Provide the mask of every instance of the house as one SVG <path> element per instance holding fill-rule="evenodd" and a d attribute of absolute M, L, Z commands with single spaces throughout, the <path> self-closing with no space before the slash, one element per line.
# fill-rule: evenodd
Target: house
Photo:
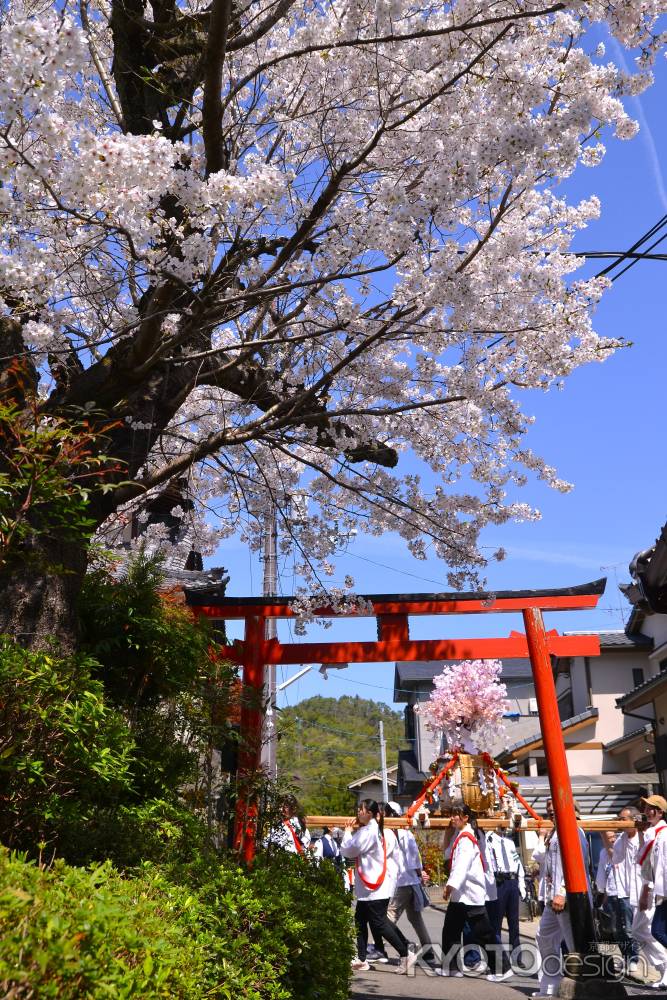
<path fill-rule="evenodd" d="M 365 799 L 372 799 L 380 803 L 383 799 L 382 776 L 380 772 L 374 771 L 349 784 L 347 788 L 357 796 L 357 804 Z M 398 764 L 387 769 L 387 774 L 389 794 L 389 800 L 393 800 L 396 797 Z"/>
<path fill-rule="evenodd" d="M 616 703 L 619 695 L 641 683 L 648 669 L 649 657 L 653 647 L 652 638 L 638 631 L 630 636 L 625 630 L 599 630 L 600 653 L 598 657 L 553 657 L 553 666 L 559 710 L 570 773 L 576 775 L 597 775 L 653 771 L 653 751 L 644 733 L 637 731 L 636 723 L 619 713 Z M 532 776 L 546 775 L 546 761 L 539 723 L 521 739 L 507 745 L 498 755 L 498 762 L 515 770 L 517 775 Z"/>
<path fill-rule="evenodd" d="M 618 698 L 617 703 L 637 737 L 653 741 L 655 764 L 663 792 L 667 787 L 667 525 L 664 525 L 654 546 L 634 556 L 629 568 L 632 582 L 620 588 L 633 607 L 626 631 L 631 635 L 643 634 L 651 638 L 652 647 L 647 659 L 645 675 L 637 678 L 637 683 Z"/>

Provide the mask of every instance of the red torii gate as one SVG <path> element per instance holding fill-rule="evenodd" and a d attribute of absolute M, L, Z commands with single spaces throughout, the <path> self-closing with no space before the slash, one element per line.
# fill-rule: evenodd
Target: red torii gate
<path fill-rule="evenodd" d="M 188 591 L 188 603 L 196 614 L 217 619 L 245 619 L 244 640 L 223 648 L 220 655 L 243 666 L 239 774 L 246 781 L 259 772 L 263 724 L 263 697 L 265 664 L 381 662 L 395 660 L 448 660 L 506 658 L 530 658 L 556 825 L 562 857 L 576 952 L 582 955 L 588 953 L 595 938 L 584 862 L 579 838 L 550 656 L 599 655 L 599 639 L 591 635 L 562 636 L 544 628 L 543 611 L 583 610 L 595 607 L 605 588 L 606 578 L 570 588 L 545 590 L 393 595 L 361 595 L 361 610 L 342 613 L 326 607 L 316 610 L 317 617 L 376 617 L 378 641 L 364 642 L 282 643 L 276 638 L 265 638 L 266 619 L 296 618 L 292 597 L 251 598 L 222 597 L 198 590 Z M 522 612 L 525 634 L 514 632 L 503 638 L 432 640 L 410 640 L 408 618 L 412 615 L 479 614 Z M 237 815 L 236 839 L 244 858 L 251 863 L 255 849 L 255 830 L 252 818 L 248 821 L 244 802 Z"/>

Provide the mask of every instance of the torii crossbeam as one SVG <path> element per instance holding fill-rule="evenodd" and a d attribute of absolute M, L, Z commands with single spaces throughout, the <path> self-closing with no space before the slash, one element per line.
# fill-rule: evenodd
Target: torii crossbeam
<path fill-rule="evenodd" d="M 576 951 L 584 955 L 595 938 L 585 868 L 579 838 L 550 656 L 599 655 L 599 639 L 593 635 L 562 636 L 544 628 L 542 612 L 593 609 L 605 589 L 606 578 L 586 584 L 569 588 L 545 590 L 393 595 L 361 595 L 359 609 L 341 612 L 326 607 L 316 610 L 317 617 L 376 617 L 378 641 L 360 642 L 284 643 L 265 637 L 266 620 L 297 617 L 293 598 L 244 598 L 215 596 L 208 590 L 188 590 L 188 603 L 196 614 L 217 619 L 245 619 L 244 639 L 224 648 L 221 655 L 243 666 L 239 774 L 248 782 L 259 772 L 263 724 L 263 698 L 265 664 L 381 662 L 395 660 L 448 660 L 506 658 L 530 658 L 556 824 L 562 856 Z M 410 640 L 409 617 L 419 615 L 484 614 L 522 612 L 525 634 L 514 632 L 503 638 Z M 244 858 L 251 863 L 255 848 L 254 824 L 243 804 L 237 815 L 237 841 Z"/>

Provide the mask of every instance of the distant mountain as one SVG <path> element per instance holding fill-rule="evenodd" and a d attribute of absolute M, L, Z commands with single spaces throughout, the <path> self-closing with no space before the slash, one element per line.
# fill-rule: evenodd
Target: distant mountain
<path fill-rule="evenodd" d="M 350 813 L 356 797 L 347 790 L 348 784 L 367 773 L 380 770 L 380 749 L 378 725 L 381 720 L 384 724 L 388 768 L 397 763 L 398 748 L 405 748 L 403 714 L 391 709 L 385 704 L 358 697 L 344 696 L 338 699 L 316 696 L 278 712 L 278 765 L 280 782 L 295 784 L 305 812 L 315 814 L 345 815 Z"/>

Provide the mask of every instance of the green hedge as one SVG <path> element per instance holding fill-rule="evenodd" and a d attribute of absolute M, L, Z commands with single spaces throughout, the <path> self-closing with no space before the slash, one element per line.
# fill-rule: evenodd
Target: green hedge
<path fill-rule="evenodd" d="M 108 704 L 102 684 L 93 677 L 94 662 L 85 656 L 63 657 L 43 651 L 26 651 L 7 636 L 0 636 L 0 796 L 4 804 L 0 814 L 0 842 L 21 849 L 33 847 L 39 841 L 56 840 L 63 827 L 129 792 L 132 781 L 131 768 L 134 757 L 134 742 L 123 716 Z"/>
<path fill-rule="evenodd" d="M 70 867 L 60 860 L 47 869 L 0 848 L 0 985 L 8 995 L 65 1000 L 99 1000 L 135 998 L 278 1000 L 347 1000 L 352 940 L 349 909 L 334 868 L 284 856 L 259 864 L 252 872 L 200 860 L 186 869 L 168 871 L 146 864 L 134 877 L 122 876 L 108 864 L 87 869 Z"/>

